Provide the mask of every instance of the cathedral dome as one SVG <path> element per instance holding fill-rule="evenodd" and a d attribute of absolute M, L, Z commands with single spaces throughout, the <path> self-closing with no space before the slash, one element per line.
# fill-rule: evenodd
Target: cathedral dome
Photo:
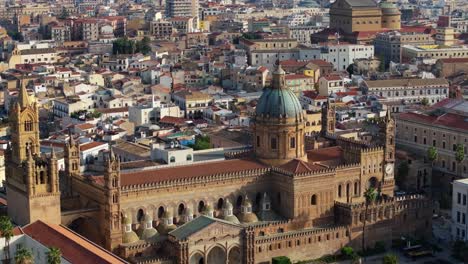
<path fill-rule="evenodd" d="M 262 118 L 293 118 L 302 119 L 302 108 L 299 100 L 292 90 L 288 89 L 281 89 L 265 88 L 260 98 L 256 107 L 256 116 Z"/>
<path fill-rule="evenodd" d="M 313 0 L 303 0 L 301 1 L 300 1 L 299 5 L 300 7 L 309 8 L 317 8 L 321 6 L 315 1 Z"/>
<path fill-rule="evenodd" d="M 384 1 L 380 3 L 380 7 L 383 15 L 396 15 L 400 14 L 400 12 L 397 6 L 393 3 L 386 1 Z"/>

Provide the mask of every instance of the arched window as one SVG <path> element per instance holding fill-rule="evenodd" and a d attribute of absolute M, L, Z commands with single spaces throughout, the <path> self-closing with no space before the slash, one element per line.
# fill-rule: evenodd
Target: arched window
<path fill-rule="evenodd" d="M 139 209 L 137 213 L 137 221 L 140 222 L 142 221 L 144 214 L 144 213 L 143 209 Z"/>
<path fill-rule="evenodd" d="M 163 206 L 160 206 L 158 209 L 158 218 L 161 218 L 163 215 L 165 210 Z"/>
<path fill-rule="evenodd" d="M 279 206 L 281 203 L 281 195 L 278 191 L 277 198 L 277 199 Z"/>
<path fill-rule="evenodd" d="M 219 198 L 218 201 L 217 205 L 217 209 L 222 209 L 223 208 L 224 202 L 223 198 Z"/>
<path fill-rule="evenodd" d="M 174 163 L 176 160 L 174 156 L 171 156 L 170 159 L 170 163 Z"/>
<path fill-rule="evenodd" d="M 180 203 L 178 207 L 178 214 L 179 216 L 183 215 L 185 208 L 184 204 L 182 203 Z"/>
<path fill-rule="evenodd" d="M 198 205 L 198 211 L 200 214 L 203 210 L 205 206 L 204 201 L 200 201 Z"/>
<path fill-rule="evenodd" d="M 24 131 L 28 132 L 29 131 L 33 131 L 33 122 L 30 120 L 26 120 L 24 123 Z"/>
<path fill-rule="evenodd" d="M 342 187 L 340 184 L 338 187 L 338 197 L 341 197 L 342 195 Z"/>
<path fill-rule="evenodd" d="M 358 195 L 358 182 L 355 182 L 354 185 L 354 195 Z"/>
<path fill-rule="evenodd" d="M 45 184 L 45 173 L 44 171 L 40 171 L 40 175 L 39 178 L 40 184 Z"/>
<path fill-rule="evenodd" d="M 192 159 L 192 155 L 190 154 L 189 153 L 186 157 L 187 162 L 188 161 L 191 161 Z"/>
<path fill-rule="evenodd" d="M 317 197 L 314 193 L 314 195 L 312 195 L 311 200 L 311 205 L 316 205 L 317 203 Z"/>
<path fill-rule="evenodd" d="M 241 206 L 241 205 L 243 201 L 243 198 L 240 194 L 237 199 L 236 204 L 238 207 Z"/>

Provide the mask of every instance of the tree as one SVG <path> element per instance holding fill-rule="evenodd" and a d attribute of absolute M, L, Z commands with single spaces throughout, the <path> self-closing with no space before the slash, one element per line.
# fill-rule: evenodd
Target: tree
<path fill-rule="evenodd" d="M 13 228 L 14 228 L 9 217 L 5 216 L 1 216 L 0 219 L 0 228 L 1 236 L 5 238 L 5 246 L 4 250 L 5 254 L 5 260 L 7 263 L 10 258 L 10 248 L 9 250 L 10 245 L 10 241 L 13 236 Z"/>
<path fill-rule="evenodd" d="M 428 98 L 424 97 L 421 102 L 422 105 L 425 106 L 429 105 L 429 101 Z"/>
<path fill-rule="evenodd" d="M 64 7 L 63 6 L 60 14 L 58 17 L 60 19 L 65 19 L 69 17 L 69 11 Z"/>
<path fill-rule="evenodd" d="M 33 256 L 30 250 L 26 248 L 21 245 L 17 250 L 15 254 L 15 260 L 16 264 L 30 264 L 34 263 L 33 258 Z"/>
<path fill-rule="evenodd" d="M 146 55 L 147 54 L 151 52 L 150 38 L 149 40 L 149 38 L 145 36 L 142 40 L 137 43 L 137 52 L 140 52 Z"/>
<path fill-rule="evenodd" d="M 49 247 L 49 252 L 47 252 L 47 263 L 50 264 L 60 264 L 61 262 L 61 257 L 62 255 L 60 249 L 55 247 L 51 247 L 50 249 Z"/>
<path fill-rule="evenodd" d="M 362 250 L 365 251 L 365 231 L 367 219 L 368 212 L 368 208 L 377 198 L 377 193 L 375 189 L 371 187 L 364 192 L 365 204 L 365 212 L 363 221 L 362 242 Z"/>
<path fill-rule="evenodd" d="M 465 156 L 464 147 L 462 144 L 457 144 L 455 152 L 455 158 L 458 163 L 460 163 L 464 160 Z"/>
<path fill-rule="evenodd" d="M 428 148 L 427 153 L 428 160 L 432 163 L 436 160 L 437 160 L 438 156 L 438 152 L 436 148 L 433 146 L 432 146 Z"/>
<path fill-rule="evenodd" d="M 382 263 L 385 264 L 396 264 L 398 263 L 398 259 L 396 255 L 392 254 L 388 254 L 384 256 L 383 259 Z"/>
<path fill-rule="evenodd" d="M 272 258 L 272 264 L 290 264 L 292 263 L 290 259 L 288 257 L 284 256 L 280 256 Z"/>
<path fill-rule="evenodd" d="M 195 150 L 202 150 L 211 148 L 210 139 L 208 136 L 204 136 L 200 135 L 195 138 L 195 144 L 189 144 L 188 146 L 194 149 Z"/>
<path fill-rule="evenodd" d="M 341 255 L 346 259 L 353 260 L 353 261 L 358 259 L 359 257 L 352 247 L 346 246 L 341 249 Z"/>

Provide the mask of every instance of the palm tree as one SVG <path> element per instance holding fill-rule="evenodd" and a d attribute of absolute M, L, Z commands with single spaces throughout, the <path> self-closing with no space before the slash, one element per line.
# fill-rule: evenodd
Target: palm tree
<path fill-rule="evenodd" d="M 368 209 L 369 205 L 371 205 L 377 198 L 377 193 L 375 189 L 371 187 L 370 187 L 364 192 L 365 202 L 365 211 L 363 227 L 362 236 L 362 251 L 366 250 L 365 249 L 365 231 L 367 219 Z"/>
<path fill-rule="evenodd" d="M 20 246 L 17 250 L 15 254 L 15 260 L 16 264 L 32 264 L 34 263 L 33 256 L 30 250 L 22 246 Z"/>
<path fill-rule="evenodd" d="M 5 238 L 5 245 L 4 249 L 5 255 L 5 262 L 8 263 L 10 259 L 10 241 L 13 236 L 13 228 L 14 228 L 9 217 L 5 216 L 1 216 L 0 219 L 0 228 L 1 236 Z"/>
<path fill-rule="evenodd" d="M 55 247 L 51 247 L 50 249 L 49 247 L 49 251 L 47 254 L 47 263 L 50 264 L 60 264 L 61 262 L 61 254 L 62 256 L 60 249 Z"/>

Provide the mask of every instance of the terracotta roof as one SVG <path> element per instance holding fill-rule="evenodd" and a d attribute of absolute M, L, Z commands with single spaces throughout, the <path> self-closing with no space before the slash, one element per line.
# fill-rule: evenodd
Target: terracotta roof
<path fill-rule="evenodd" d="M 310 172 L 316 170 L 324 169 L 324 167 L 306 162 L 298 159 L 294 159 L 282 165 L 281 164 L 280 168 L 287 171 L 297 174 L 298 173 L 303 173 Z"/>
<path fill-rule="evenodd" d="M 80 128 L 78 129 L 85 130 L 95 128 L 96 128 L 96 126 L 92 124 L 88 123 L 82 123 L 84 124 L 79 124 L 75 125 L 75 128 Z"/>
<path fill-rule="evenodd" d="M 441 62 L 446 63 L 468 63 L 468 58 L 447 58 L 443 59 L 439 59 Z"/>
<path fill-rule="evenodd" d="M 164 117 L 160 119 L 159 123 L 172 124 L 184 124 L 187 120 L 183 118 L 168 116 L 164 116 Z"/>
<path fill-rule="evenodd" d="M 47 247 L 56 247 L 60 249 L 63 258 L 72 263 L 99 263 L 103 264 L 108 263 L 128 263 L 89 241 L 68 229 L 62 226 L 52 224 L 48 224 L 39 220 L 28 225 L 23 228 L 24 233 Z"/>
<path fill-rule="evenodd" d="M 324 60 L 318 59 L 316 60 L 310 60 L 310 62 L 316 65 L 321 66 L 333 66 L 332 63 L 326 61 Z"/>
<path fill-rule="evenodd" d="M 319 162 L 322 161 L 341 160 L 343 156 L 343 150 L 338 146 L 333 146 L 335 147 L 322 148 L 313 150 L 308 152 L 307 154 L 309 161 Z"/>
<path fill-rule="evenodd" d="M 377 80 L 368 80 L 364 81 L 364 83 L 367 87 L 371 88 L 392 87 L 401 87 L 406 86 L 410 87 L 415 86 L 440 85 L 446 85 L 448 86 L 449 84 L 447 80 L 443 78 L 436 78 L 434 79 L 399 79 Z"/>
<path fill-rule="evenodd" d="M 286 75 L 285 78 L 287 80 L 305 79 L 313 79 L 313 77 L 302 74 L 289 74 L 291 75 Z"/>
<path fill-rule="evenodd" d="M 109 113 L 115 113 L 128 112 L 128 108 L 130 107 L 120 107 L 118 108 L 104 108 L 96 109 L 97 112 L 104 113 L 104 114 Z"/>
<path fill-rule="evenodd" d="M 467 118 L 461 115 L 454 114 L 450 113 L 446 113 L 439 116 L 431 116 L 423 114 L 408 112 L 410 113 L 402 113 L 398 115 L 398 119 L 404 120 L 412 122 L 418 122 L 423 123 L 429 125 L 437 126 L 441 126 L 468 131 L 468 123 Z"/>
<path fill-rule="evenodd" d="M 80 145 L 80 151 L 84 151 L 103 145 L 107 143 L 94 141 L 83 145 Z"/>
<path fill-rule="evenodd" d="M 150 170 L 146 170 L 135 172 L 130 172 L 128 173 L 122 172 L 121 179 L 122 186 L 126 186 L 160 182 L 172 180 L 193 178 L 218 174 L 241 172 L 250 170 L 267 168 L 268 167 L 251 159 L 235 159 L 231 160 L 227 160 L 215 162 L 195 163 L 190 165 L 180 166 Z"/>

